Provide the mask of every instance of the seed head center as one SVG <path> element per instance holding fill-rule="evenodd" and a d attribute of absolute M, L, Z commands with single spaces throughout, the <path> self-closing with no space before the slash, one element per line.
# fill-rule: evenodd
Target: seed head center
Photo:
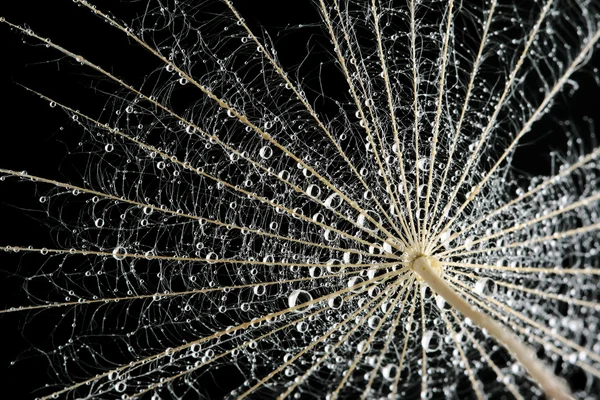
<path fill-rule="evenodd" d="M 423 254 L 420 250 L 409 248 L 405 250 L 402 256 L 403 261 L 409 265 L 413 270 L 416 263 L 427 263 L 430 268 L 439 276 L 443 276 L 443 267 L 439 260 L 435 257 L 431 255 Z M 416 280 L 419 282 L 424 282 L 423 278 L 419 274 L 415 273 Z"/>

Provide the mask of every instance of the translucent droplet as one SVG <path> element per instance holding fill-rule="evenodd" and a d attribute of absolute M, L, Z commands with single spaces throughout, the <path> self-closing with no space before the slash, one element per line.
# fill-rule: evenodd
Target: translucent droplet
<path fill-rule="evenodd" d="M 382 375 L 385 380 L 390 381 L 394 381 L 396 377 L 397 373 L 397 366 L 393 364 L 388 364 L 382 368 Z"/>
<path fill-rule="evenodd" d="M 333 309 L 338 309 L 342 306 L 344 301 L 342 296 L 338 295 L 334 297 L 333 297 L 328 300 L 328 305 Z"/>
<path fill-rule="evenodd" d="M 364 340 L 360 342 L 357 347 L 358 352 L 362 352 L 367 350 L 370 347 L 367 341 L 365 340 Z"/>
<path fill-rule="evenodd" d="M 304 321 L 300 322 L 296 325 L 296 328 L 298 332 L 303 333 L 307 331 L 308 329 L 308 323 L 307 323 Z"/>
<path fill-rule="evenodd" d="M 332 209 L 335 209 L 340 206 L 342 202 L 341 197 L 336 193 L 334 193 L 327 197 L 327 198 L 324 203 L 325 206 Z"/>
<path fill-rule="evenodd" d="M 446 230 L 441 233 L 439 239 L 441 244 L 442 242 L 445 246 L 446 243 L 449 239 L 451 235 L 451 231 L 447 230 Z"/>
<path fill-rule="evenodd" d="M 436 304 L 438 308 L 443 309 L 446 303 L 445 299 L 441 296 L 439 296 L 439 295 L 435 297 Z"/>
<path fill-rule="evenodd" d="M 321 192 L 320 188 L 317 186 L 313 184 L 311 184 L 307 187 L 306 192 L 306 194 L 314 198 L 318 198 Z"/>
<path fill-rule="evenodd" d="M 261 296 L 265 294 L 266 290 L 266 289 L 264 285 L 258 285 L 253 288 L 253 291 L 256 296 Z"/>
<path fill-rule="evenodd" d="M 374 328 L 377 326 L 381 319 L 380 317 L 376 316 L 371 316 L 368 320 L 368 326 L 373 329 Z"/>
<path fill-rule="evenodd" d="M 115 391 L 121 393 L 125 391 L 127 386 L 125 382 L 123 381 L 121 381 L 115 384 Z"/>
<path fill-rule="evenodd" d="M 305 303 L 309 302 L 313 300 L 312 296 L 305 290 L 293 290 L 290 294 L 288 298 L 288 307 L 292 308 Z M 307 305 L 309 306 L 299 308 L 294 311 L 297 313 L 301 313 L 305 312 L 311 308 L 312 308 L 312 305 Z"/>
<path fill-rule="evenodd" d="M 265 146 L 259 150 L 259 153 L 260 157 L 264 159 L 268 159 L 273 155 L 273 151 L 271 147 Z"/>
<path fill-rule="evenodd" d="M 488 278 L 479 278 L 475 284 L 474 290 L 477 294 L 482 295 L 492 295 L 494 294 L 496 289 L 496 285 L 493 280 L 492 280 Z"/>
<path fill-rule="evenodd" d="M 126 257 L 127 253 L 127 250 L 122 246 L 118 246 L 113 250 L 112 254 L 114 258 L 118 260 L 122 260 Z"/>
<path fill-rule="evenodd" d="M 439 333 L 435 331 L 429 330 L 424 333 L 422 339 L 422 345 L 424 349 L 428 352 L 430 352 L 438 350 L 440 346 L 441 341 L 440 340 Z"/>
<path fill-rule="evenodd" d="M 316 278 L 322 275 L 322 269 L 319 267 L 310 267 L 309 270 L 309 275 L 314 278 Z"/>
<path fill-rule="evenodd" d="M 351 288 L 355 287 L 355 288 L 351 290 L 353 291 L 353 292 L 361 289 L 363 287 L 357 287 L 354 286 L 357 286 L 363 282 L 363 278 L 354 276 L 348 280 L 347 287 L 350 288 Z"/>
<path fill-rule="evenodd" d="M 467 251 L 472 249 L 472 244 L 474 241 L 473 237 L 470 237 L 466 238 L 463 245 L 464 245 L 464 247 Z"/>
<path fill-rule="evenodd" d="M 207 262 L 213 261 L 218 259 L 218 255 L 217 254 L 213 252 L 209 252 L 206 256 L 205 258 Z"/>

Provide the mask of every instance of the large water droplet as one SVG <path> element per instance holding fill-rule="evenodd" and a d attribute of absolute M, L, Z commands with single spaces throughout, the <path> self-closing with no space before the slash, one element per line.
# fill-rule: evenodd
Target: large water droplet
<path fill-rule="evenodd" d="M 288 298 L 288 307 L 292 308 L 305 303 L 309 302 L 313 300 L 312 296 L 307 291 L 303 290 L 293 290 Z M 309 306 L 299 308 L 294 311 L 297 313 L 301 313 L 305 312 L 311 308 L 312 308 L 312 305 L 307 305 Z"/>
<path fill-rule="evenodd" d="M 382 368 L 382 375 L 385 380 L 390 381 L 394 381 L 396 377 L 397 373 L 397 366 L 393 364 L 388 364 Z"/>
<path fill-rule="evenodd" d="M 124 247 L 120 246 L 119 246 L 115 248 L 112 253 L 114 258 L 118 260 L 122 260 L 126 257 L 127 253 L 127 251 Z"/>
<path fill-rule="evenodd" d="M 494 281 L 488 278 L 480 278 L 475 284 L 474 290 L 477 294 L 482 295 L 492 295 L 494 294 L 496 289 L 496 285 Z"/>
<path fill-rule="evenodd" d="M 338 309 L 342 306 L 344 299 L 343 301 L 343 297 L 338 295 L 338 296 L 333 297 L 328 300 L 328 305 L 333 309 Z"/>
<path fill-rule="evenodd" d="M 424 349 L 428 352 L 432 352 L 438 350 L 440 346 L 441 341 L 440 340 L 439 333 L 435 331 L 429 330 L 424 333 L 422 339 L 422 345 Z"/>

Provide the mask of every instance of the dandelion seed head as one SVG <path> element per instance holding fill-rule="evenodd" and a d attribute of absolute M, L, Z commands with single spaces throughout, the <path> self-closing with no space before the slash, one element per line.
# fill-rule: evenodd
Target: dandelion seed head
<path fill-rule="evenodd" d="M 576 77 L 600 38 L 594 2 L 541 1 L 522 6 L 495 0 L 475 4 L 453 1 L 314 1 L 314 22 L 262 30 L 243 4 L 226 0 L 213 4 L 151 2 L 130 25 L 85 0 L 78 7 L 105 22 L 156 63 L 140 85 L 131 84 L 103 63 L 72 52 L 16 24 L 10 27 L 73 59 L 117 87 L 99 117 L 37 92 L 53 110 L 63 110 L 83 135 L 76 152 L 87 157 L 78 181 L 64 182 L 2 168 L 3 177 L 35 184 L 40 207 L 65 233 L 56 247 L 6 246 L 6 253 L 21 253 L 21 267 L 32 262 L 40 267 L 22 271 L 31 311 L 66 310 L 56 327 L 69 326 L 67 334 L 57 334 L 54 348 L 45 352 L 61 385 L 47 395 L 68 398 L 132 398 L 150 395 L 159 398 L 437 398 L 510 396 L 531 399 L 561 391 L 563 377 L 576 397 L 583 398 L 598 391 L 600 372 L 598 268 L 598 146 L 566 125 L 567 149 L 554 158 L 552 173 L 527 176 L 514 168 L 513 160 L 537 123 L 549 117 L 564 93 L 577 92 Z M 285 45 L 300 42 L 297 52 L 285 52 Z M 532 366 L 547 366 L 550 372 L 534 373 Z"/>

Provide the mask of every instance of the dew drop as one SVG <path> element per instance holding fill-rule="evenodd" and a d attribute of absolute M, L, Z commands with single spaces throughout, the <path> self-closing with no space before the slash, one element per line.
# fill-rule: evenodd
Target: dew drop
<path fill-rule="evenodd" d="M 382 375 L 385 380 L 390 381 L 394 381 L 396 377 L 397 373 L 397 366 L 393 364 L 388 364 L 382 368 Z"/>
<path fill-rule="evenodd" d="M 440 340 L 439 333 L 435 331 L 429 330 L 424 333 L 422 339 L 422 345 L 424 349 L 428 352 L 432 352 L 438 350 L 440 346 L 441 342 Z"/>
<path fill-rule="evenodd" d="M 330 308 L 334 309 L 338 309 L 342 306 L 344 301 L 342 296 L 338 295 L 334 297 L 333 297 L 328 300 L 328 304 Z"/>
<path fill-rule="evenodd" d="M 309 302 L 313 300 L 312 296 L 305 290 L 293 290 L 290 294 L 288 298 L 288 307 L 292 308 L 305 303 Z M 301 313 L 305 312 L 311 308 L 312 308 L 312 305 L 307 305 L 309 306 L 299 308 L 294 311 L 297 313 Z"/>
<path fill-rule="evenodd" d="M 266 289 L 264 285 L 258 285 L 253 288 L 253 291 L 256 296 L 261 296 L 265 294 L 266 290 Z"/>
<path fill-rule="evenodd" d="M 112 253 L 114 258 L 117 260 L 122 260 L 126 257 L 127 253 L 126 249 L 122 246 L 117 246 L 113 251 Z"/>

